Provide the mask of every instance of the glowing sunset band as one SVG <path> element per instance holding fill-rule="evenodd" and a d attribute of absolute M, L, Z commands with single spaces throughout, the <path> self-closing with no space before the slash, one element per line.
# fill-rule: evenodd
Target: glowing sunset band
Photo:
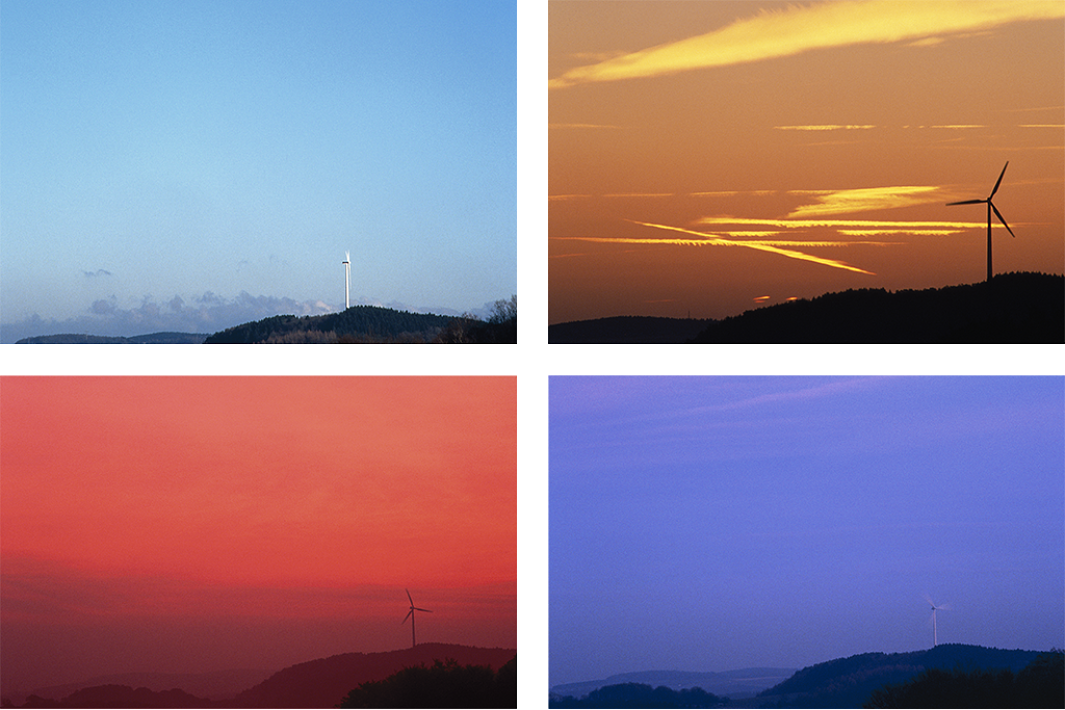
<path fill-rule="evenodd" d="M 584 83 L 610 81 L 670 74 L 688 70 L 725 66 L 795 55 L 806 51 L 859 44 L 938 39 L 945 35 L 985 30 L 1015 22 L 1050 19 L 1065 17 L 1065 3 L 1055 0 L 1030 2 L 1019 0 L 938 0 L 923 2 L 899 2 L 895 0 L 855 0 L 794 7 L 778 12 L 763 11 L 753 17 L 738 20 L 728 26 L 705 34 L 627 54 L 594 64 L 574 68 L 549 82 L 549 88 L 556 89 Z"/>

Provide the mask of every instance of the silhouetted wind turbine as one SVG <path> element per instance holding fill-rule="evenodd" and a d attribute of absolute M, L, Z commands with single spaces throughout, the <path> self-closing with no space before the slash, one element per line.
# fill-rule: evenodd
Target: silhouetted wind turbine
<path fill-rule="evenodd" d="M 412 628 L 412 647 L 416 646 L 415 633 L 415 625 L 414 612 L 419 611 L 433 613 L 429 610 L 415 607 L 409 591 L 410 590 L 405 590 L 410 601 L 410 610 L 401 623 L 404 623 L 410 617 Z"/>
<path fill-rule="evenodd" d="M 926 594 L 925 598 L 931 606 L 932 610 L 933 634 L 934 632 L 933 641 L 933 647 L 937 646 L 937 637 L 936 614 L 936 610 L 949 610 L 949 605 L 945 604 L 938 607 Z"/>
<path fill-rule="evenodd" d="M 1015 236 L 1001 214 L 992 203 L 992 198 L 997 191 L 1001 183 L 1005 171 L 1008 166 L 1008 161 L 1007 161 L 989 197 L 984 200 L 976 199 L 951 203 L 947 203 L 947 206 L 987 203 L 987 281 L 989 282 L 992 277 L 992 257 L 991 234 L 992 225 L 991 214 L 993 212 L 1014 238 Z"/>

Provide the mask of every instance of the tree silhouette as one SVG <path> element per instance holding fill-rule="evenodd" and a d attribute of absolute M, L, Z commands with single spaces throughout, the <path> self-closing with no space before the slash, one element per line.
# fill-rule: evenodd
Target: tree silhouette
<path fill-rule="evenodd" d="M 351 690 L 338 707 L 343 708 L 512 708 L 517 706 L 516 656 L 495 673 L 490 667 L 473 665 L 459 666 L 452 658 L 444 662 L 436 660 L 430 669 L 423 665 L 406 668 L 380 681 L 366 682 Z"/>

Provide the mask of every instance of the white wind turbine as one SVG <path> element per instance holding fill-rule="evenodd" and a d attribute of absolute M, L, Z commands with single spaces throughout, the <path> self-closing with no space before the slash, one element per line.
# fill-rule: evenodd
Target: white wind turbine
<path fill-rule="evenodd" d="M 928 595 L 925 595 L 925 599 L 931 606 L 932 612 L 933 634 L 933 647 L 937 646 L 937 633 L 936 614 L 937 610 L 949 610 L 950 608 L 949 604 L 945 604 L 937 606 Z"/>
<path fill-rule="evenodd" d="M 344 261 L 342 262 L 345 268 L 345 307 L 346 309 L 350 308 L 350 252 L 346 251 Z"/>

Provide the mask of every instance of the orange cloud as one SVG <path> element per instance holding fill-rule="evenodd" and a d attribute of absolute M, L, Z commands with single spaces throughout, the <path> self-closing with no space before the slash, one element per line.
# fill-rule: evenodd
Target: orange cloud
<path fill-rule="evenodd" d="M 808 191 L 795 191 L 791 194 L 815 194 L 817 204 L 803 205 L 791 212 L 787 217 L 804 217 L 840 214 L 887 209 L 939 202 L 945 197 L 938 186 L 891 186 L 886 187 L 848 189 L 812 192 Z"/>
<path fill-rule="evenodd" d="M 549 81 L 549 88 L 556 89 L 587 83 L 657 76 L 698 69 L 733 65 L 789 56 L 813 50 L 860 44 L 921 40 L 925 45 L 941 37 L 989 29 L 1016 22 L 1065 18 L 1065 4 L 1057 0 L 931 0 L 927 2 L 900 2 L 896 0 L 844 0 L 808 6 L 791 6 L 781 11 L 761 11 L 755 16 L 738 20 L 728 26 L 705 34 L 610 58 L 596 63 L 574 68 Z"/>

